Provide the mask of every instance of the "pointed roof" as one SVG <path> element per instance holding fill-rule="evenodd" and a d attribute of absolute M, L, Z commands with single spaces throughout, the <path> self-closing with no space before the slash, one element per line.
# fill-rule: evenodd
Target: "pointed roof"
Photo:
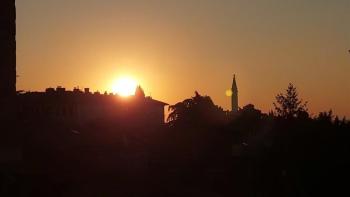
<path fill-rule="evenodd" d="M 236 79 L 235 74 L 233 76 L 232 89 L 237 89 Z"/>

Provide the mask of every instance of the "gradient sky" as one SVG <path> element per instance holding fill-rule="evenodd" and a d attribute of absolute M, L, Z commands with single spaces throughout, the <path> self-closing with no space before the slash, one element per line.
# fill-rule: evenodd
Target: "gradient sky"
<path fill-rule="evenodd" d="M 42 91 L 47 87 L 60 85 L 70 89 L 76 86 L 89 87 L 94 90 L 110 90 L 112 82 L 119 76 L 127 75 L 136 78 L 144 88 L 147 95 L 172 104 L 194 95 L 196 89 L 202 94 L 211 96 L 215 103 L 228 110 L 231 101 L 225 95 L 225 90 L 231 87 L 232 74 L 236 73 L 239 92 L 239 105 L 253 104 L 264 111 L 272 109 L 275 95 L 285 89 L 290 81 L 296 85 L 303 99 L 309 101 L 309 107 L 314 116 L 320 111 L 332 109 L 336 114 L 350 116 L 350 54 L 346 51 L 350 50 L 350 0 L 344 0 L 214 0 L 55 0 L 17 0 L 17 55 L 19 79 L 17 89 Z"/>

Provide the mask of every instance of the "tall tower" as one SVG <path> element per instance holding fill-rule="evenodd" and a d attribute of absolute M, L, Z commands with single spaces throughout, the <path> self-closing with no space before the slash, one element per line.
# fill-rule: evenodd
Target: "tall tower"
<path fill-rule="evenodd" d="M 238 89 L 237 87 L 235 75 L 234 74 L 232 85 L 231 92 L 232 90 L 231 102 L 232 112 L 237 112 L 238 110 Z"/>
<path fill-rule="evenodd" d="M 15 0 L 1 0 L 0 3 L 0 63 L 0 98 L 7 97 L 11 96 L 16 94 L 16 11 Z"/>

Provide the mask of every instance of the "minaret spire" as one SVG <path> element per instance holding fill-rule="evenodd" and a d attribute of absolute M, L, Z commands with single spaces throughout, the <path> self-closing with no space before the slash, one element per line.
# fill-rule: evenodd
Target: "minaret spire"
<path fill-rule="evenodd" d="M 231 108 L 232 112 L 237 112 L 238 110 L 238 90 L 236 81 L 236 77 L 237 76 L 233 75 L 233 80 L 231 89 L 232 93 L 231 100 Z"/>

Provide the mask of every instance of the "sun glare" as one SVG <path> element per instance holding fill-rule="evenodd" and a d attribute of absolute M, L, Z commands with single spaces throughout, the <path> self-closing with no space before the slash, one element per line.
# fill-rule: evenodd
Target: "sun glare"
<path fill-rule="evenodd" d="M 226 93 L 226 96 L 230 97 L 234 94 L 233 93 L 231 89 L 227 90 L 226 89 L 225 95 Z"/>
<path fill-rule="evenodd" d="M 113 83 L 112 90 L 113 92 L 121 96 L 126 97 L 130 96 L 135 94 L 135 89 L 136 91 L 137 84 L 136 80 L 133 79 L 129 77 L 122 77 L 118 79 Z"/>

